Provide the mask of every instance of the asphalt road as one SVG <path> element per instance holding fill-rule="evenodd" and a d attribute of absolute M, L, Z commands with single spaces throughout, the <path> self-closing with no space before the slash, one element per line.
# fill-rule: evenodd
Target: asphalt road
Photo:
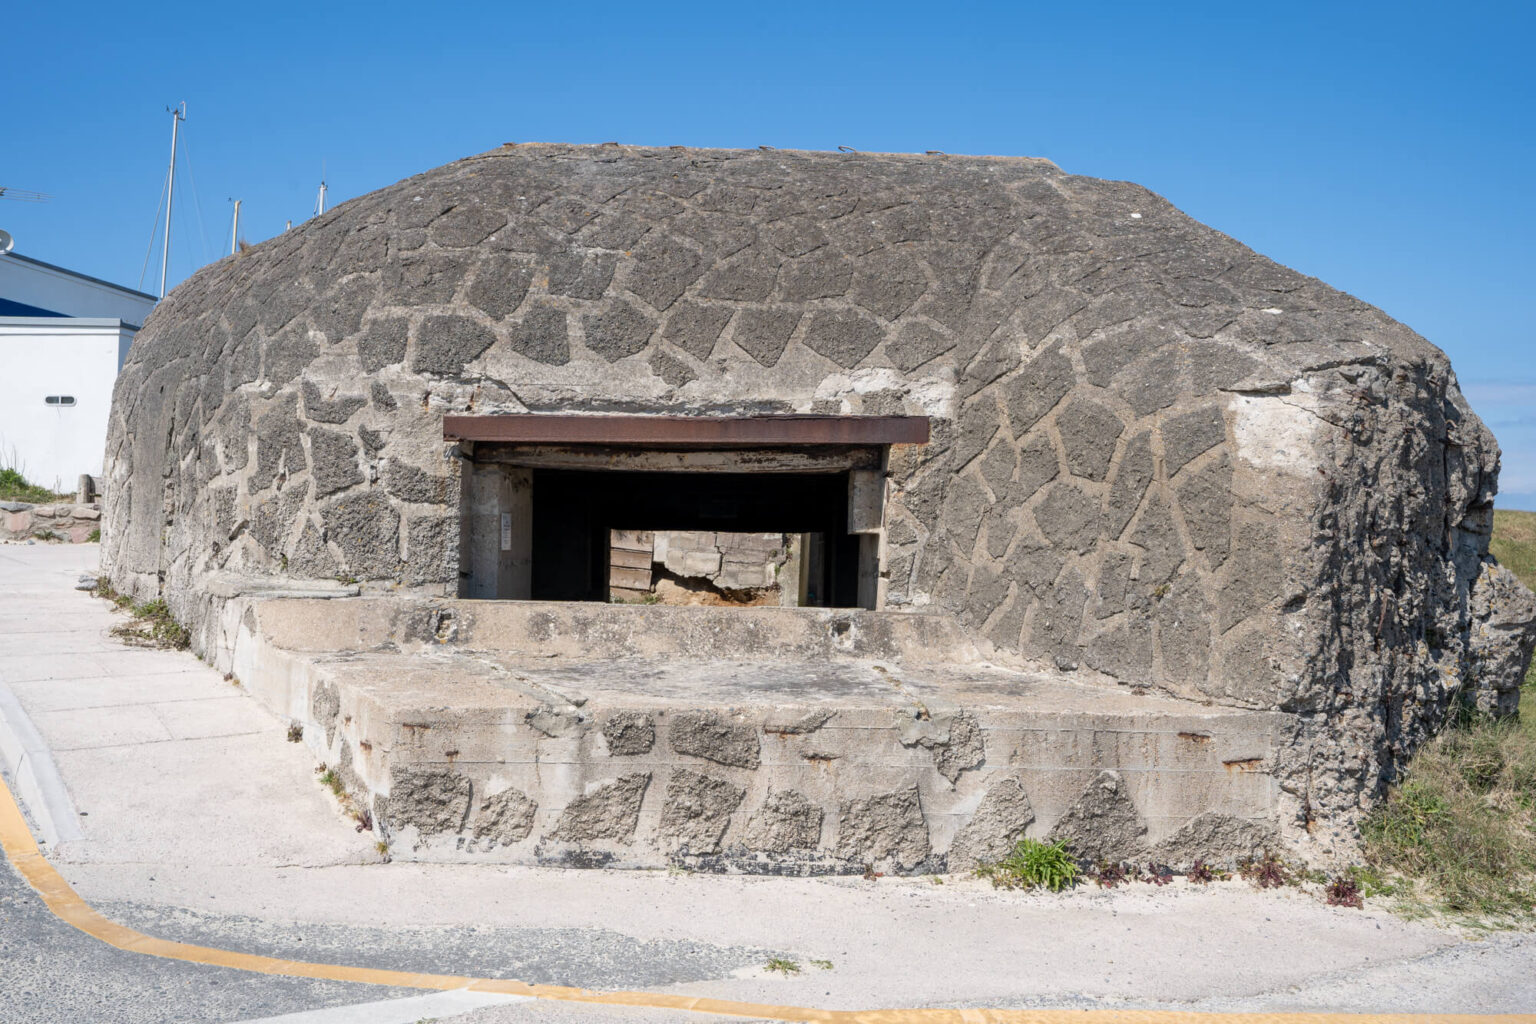
<path fill-rule="evenodd" d="M 0 1020 L 12 1024 L 215 1024 L 419 993 L 381 989 L 375 986 L 260 975 L 155 958 L 115 949 L 79 932 L 55 917 L 6 859 L 0 869 Z"/>
<path fill-rule="evenodd" d="M 332 925 L 282 924 L 236 915 L 225 916 L 116 901 L 96 907 L 108 917 L 146 933 L 214 947 L 293 959 L 414 971 L 462 974 L 604 989 L 642 989 L 729 977 L 737 970 L 760 967 L 772 953 L 760 949 L 663 940 L 641 940 L 600 929 L 454 927 L 384 929 Z M 0 871 L 0 1023 L 223 1024 L 363 1003 L 365 1019 L 381 1020 L 380 1000 L 402 999 L 400 1019 L 412 1020 L 422 991 L 264 975 L 174 961 L 118 950 L 81 933 L 57 919 L 6 859 Z M 610 1013 L 576 1006 L 550 1010 L 561 1020 L 609 1020 Z M 672 1020 L 689 1015 L 662 1014 Z"/>

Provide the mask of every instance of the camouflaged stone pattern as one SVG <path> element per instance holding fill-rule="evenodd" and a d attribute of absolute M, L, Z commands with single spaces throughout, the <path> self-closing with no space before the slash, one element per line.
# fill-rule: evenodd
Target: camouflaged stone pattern
<path fill-rule="evenodd" d="M 1473 589 L 1495 594 L 1486 536 L 1499 459 L 1494 441 L 1463 400 L 1444 353 L 1369 305 L 1268 260 L 1135 185 L 1068 175 L 1042 159 L 517 145 L 460 161 L 361 197 L 199 272 L 165 299 L 139 334 L 117 385 L 109 442 L 104 558 L 119 586 L 180 601 L 208 571 L 405 582 L 452 592 L 457 580 L 458 466 L 440 437 L 443 414 L 550 411 L 910 413 L 932 418 L 932 443 L 892 450 L 886 567 L 888 608 L 946 609 L 1007 660 L 1229 704 L 1296 712 L 1295 760 L 1278 768 L 1298 822 L 1378 793 L 1463 687 L 1508 691 L 1511 681 L 1476 677 L 1476 667 L 1514 660 L 1480 656 Z M 1530 616 L 1520 611 L 1501 628 L 1529 650 Z"/>

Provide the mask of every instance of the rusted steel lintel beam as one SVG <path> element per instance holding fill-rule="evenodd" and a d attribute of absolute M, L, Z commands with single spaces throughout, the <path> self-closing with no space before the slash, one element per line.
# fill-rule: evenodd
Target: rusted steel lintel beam
<path fill-rule="evenodd" d="M 465 441 L 632 446 L 762 447 L 767 446 L 924 444 L 929 440 L 929 420 L 920 416 L 831 416 L 797 415 L 737 417 L 550 414 L 509 414 L 478 416 L 444 416 L 444 439 Z"/>

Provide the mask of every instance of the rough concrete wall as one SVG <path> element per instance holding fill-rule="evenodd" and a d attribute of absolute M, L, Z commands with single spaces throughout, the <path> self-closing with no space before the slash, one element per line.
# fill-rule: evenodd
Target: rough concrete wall
<path fill-rule="evenodd" d="M 1293 710 L 1309 722 L 1288 787 L 1302 821 L 1370 799 L 1456 691 L 1471 686 L 1485 705 L 1507 704 L 1521 650 L 1530 651 L 1530 596 L 1494 571 L 1485 551 L 1498 450 L 1461 397 L 1443 353 L 1371 307 L 1263 258 L 1135 185 L 1069 176 L 1041 160 L 522 145 L 462 161 L 363 197 L 198 274 L 166 299 L 139 334 L 117 388 L 109 446 L 105 557 L 119 586 L 166 592 L 174 608 L 207 571 L 391 581 L 448 590 L 456 579 L 457 467 L 439 437 L 442 413 L 546 411 L 911 413 L 933 418 L 933 443 L 892 451 L 887 571 L 889 607 L 953 611 L 1000 658 L 1239 706 Z"/>

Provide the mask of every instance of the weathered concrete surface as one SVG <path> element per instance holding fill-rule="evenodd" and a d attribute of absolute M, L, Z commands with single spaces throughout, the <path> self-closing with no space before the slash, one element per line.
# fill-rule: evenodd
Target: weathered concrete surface
<path fill-rule="evenodd" d="M 996 662 L 1151 688 L 1170 697 L 1294 716 L 1275 759 L 1284 834 L 1324 847 L 1349 845 L 1352 825 L 1459 700 L 1507 709 L 1536 635 L 1536 604 L 1486 554 L 1498 450 L 1461 395 L 1444 353 L 1376 309 L 1261 257 L 1134 185 L 1072 176 L 1041 160 L 536 145 L 502 147 L 362 197 L 197 274 L 163 301 L 138 335 L 117 386 L 107 456 L 104 556 L 115 585 L 140 597 L 163 594 L 213 657 L 219 608 L 201 587 L 209 573 L 311 580 L 341 577 L 446 596 L 458 586 L 461 464 L 440 439 L 444 412 L 909 413 L 931 417 L 933 443 L 890 451 L 881 592 L 887 608 L 949 611 Z"/>
<path fill-rule="evenodd" d="M 1274 771 L 1280 741 L 1296 727 L 1292 715 L 1227 708 L 988 666 L 954 623 L 939 615 L 782 608 L 722 609 L 514 602 L 280 598 L 230 603 L 225 612 L 235 677 L 277 714 L 295 719 L 316 759 L 338 766 L 395 859 L 630 867 L 674 866 L 753 873 L 916 873 L 967 869 L 1002 856 L 1023 835 L 1068 838 L 1087 859 L 1136 858 L 1172 836 L 1210 863 L 1231 863 L 1247 853 L 1204 825 L 1211 811 L 1278 846 L 1280 789 Z"/>

